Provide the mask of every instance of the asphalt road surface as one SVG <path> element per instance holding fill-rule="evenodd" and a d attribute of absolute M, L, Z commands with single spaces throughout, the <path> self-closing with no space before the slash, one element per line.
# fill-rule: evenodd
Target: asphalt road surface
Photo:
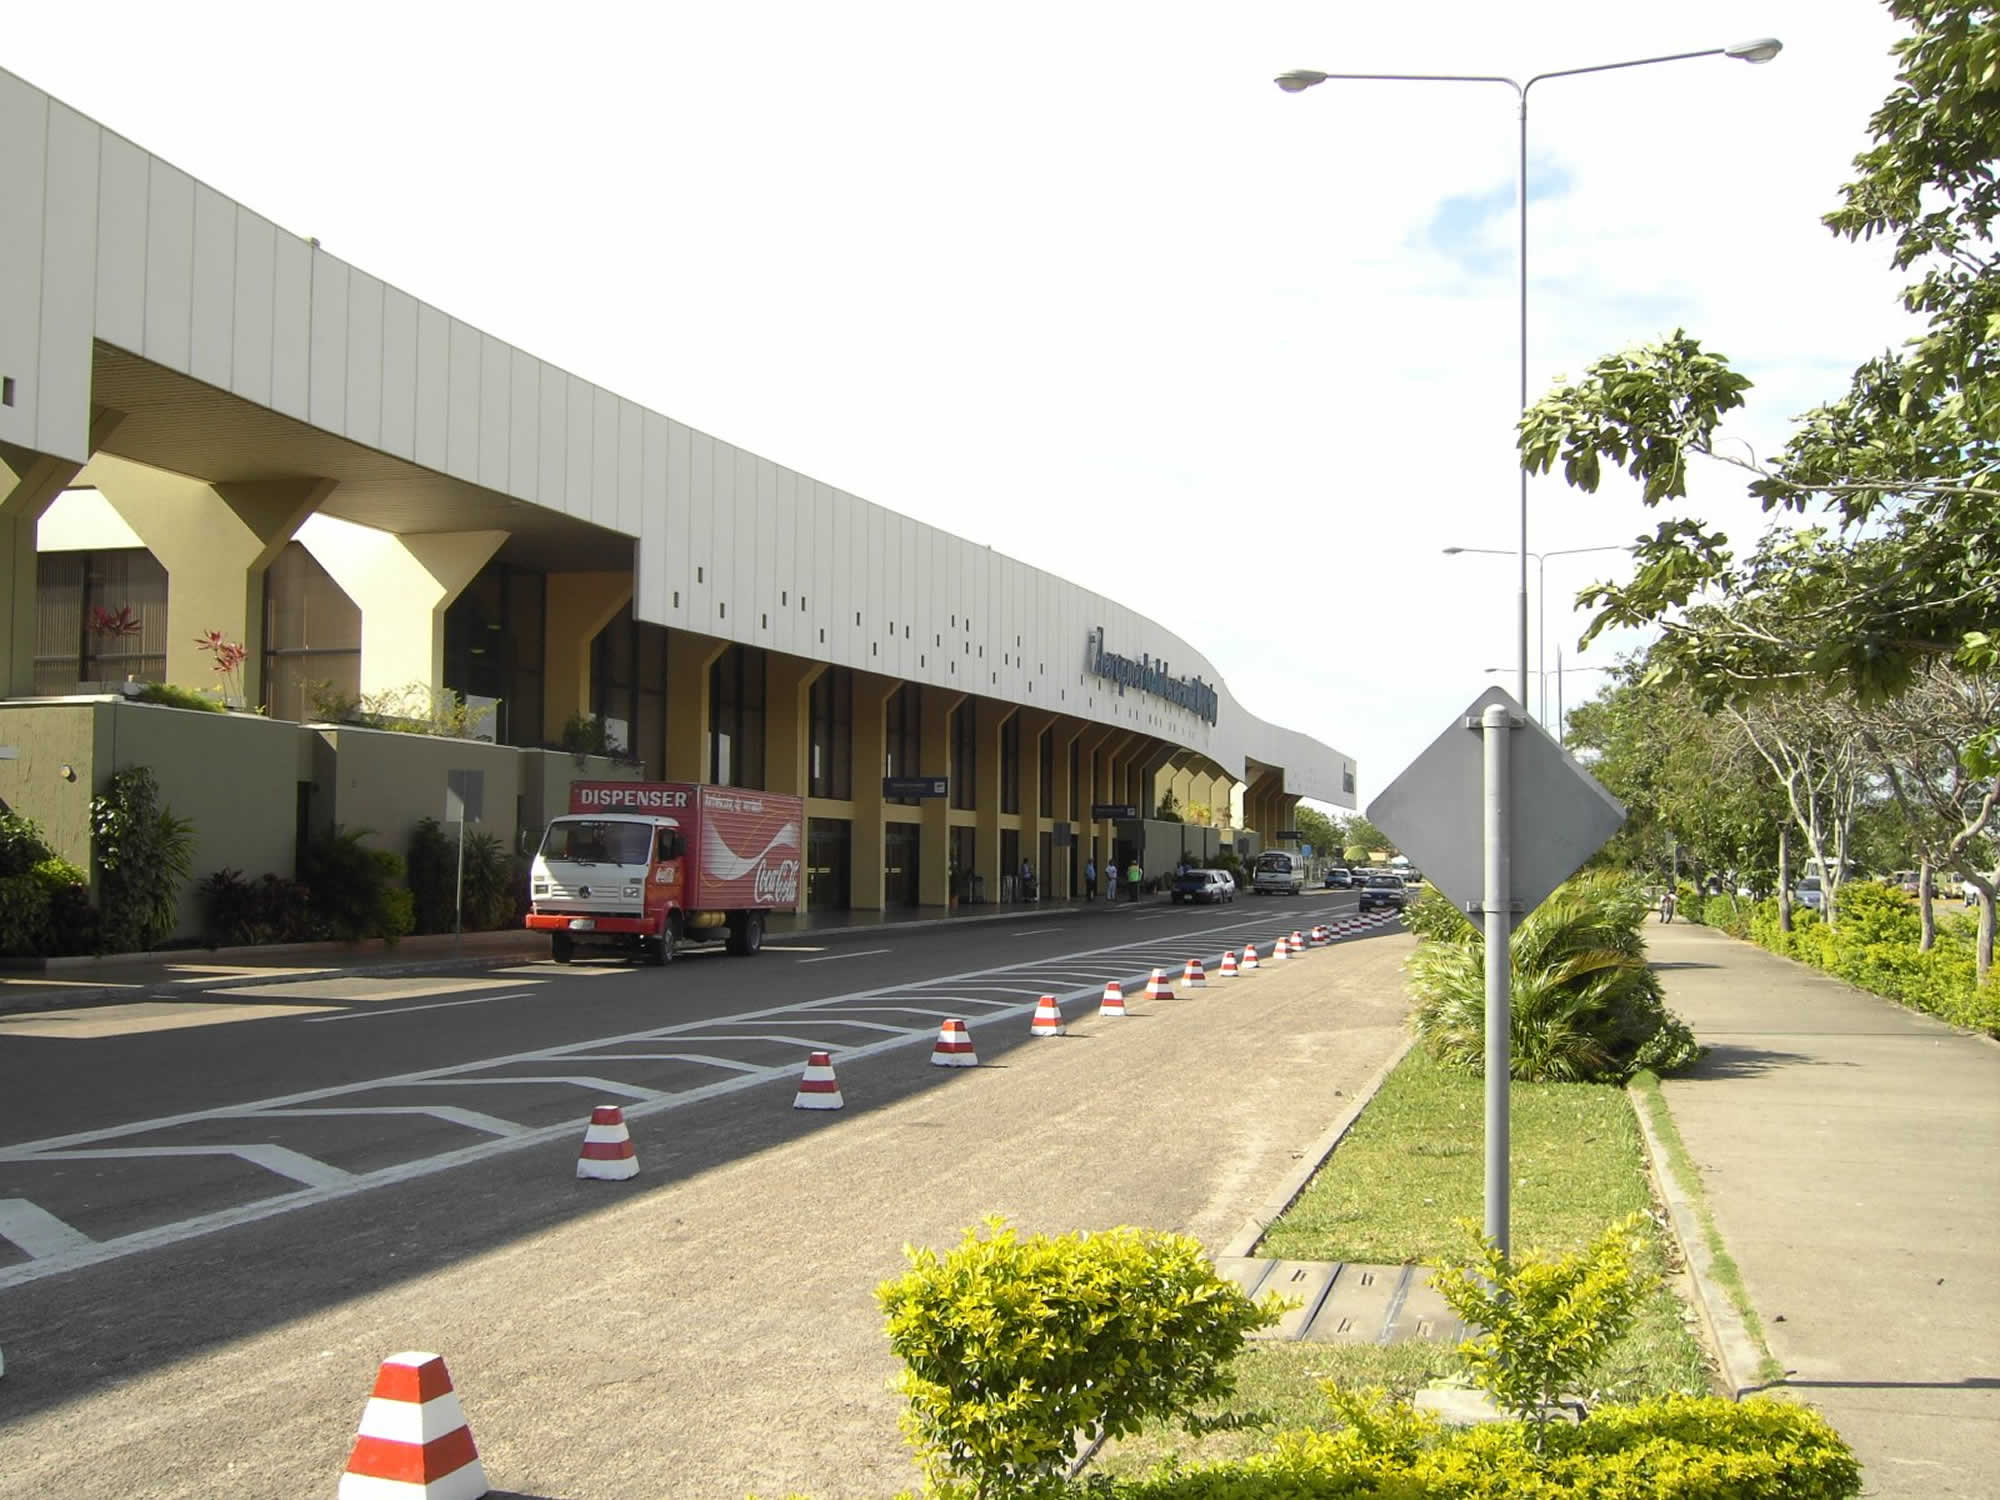
<path fill-rule="evenodd" d="M 872 1287 L 899 1269 L 904 1242 L 944 1245 L 989 1211 L 1050 1231 L 1131 1222 L 1194 1233 L 1218 1248 L 1400 1039 L 1402 937 L 1394 920 L 1358 920 L 1310 893 L 1304 900 L 1132 911 L 774 943 L 752 961 L 697 952 L 663 970 L 539 964 L 401 979 L 355 977 L 102 1007 L 66 1021 L 0 1017 L 0 1496 L 328 1494 L 378 1360 L 405 1348 L 436 1349 L 449 1361 L 497 1493 L 548 1497 L 888 1494 L 911 1482 Z M 1256 940 L 1343 916 L 1343 942 L 1251 976 L 1149 1004 L 1136 993 L 1146 974 Z M 624 1103 L 642 1168 L 630 1183 L 576 1182 L 573 1162 L 591 1104 Z M 806 1051 L 832 1051 L 848 1108 L 816 1114 L 789 1107 Z M 968 1021 L 982 1067 L 931 1069 L 927 1049 L 947 1016 Z M 1030 1042 L 1027 1018 L 1042 993 L 1061 1000 L 1070 1035 Z M 1100 1019 L 1095 1001 L 1108 978 L 1127 983 L 1133 1017 Z"/>

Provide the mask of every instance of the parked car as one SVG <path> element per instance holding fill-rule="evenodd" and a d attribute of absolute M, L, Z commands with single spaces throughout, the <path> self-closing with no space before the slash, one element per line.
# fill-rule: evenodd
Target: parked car
<path fill-rule="evenodd" d="M 1408 892 L 1400 875 L 1386 873 L 1376 873 L 1362 877 L 1359 905 L 1362 911 L 1384 908 L 1400 911 L 1405 909 L 1409 900 Z"/>
<path fill-rule="evenodd" d="M 1402 880 L 1407 887 L 1421 886 L 1425 878 L 1421 872 L 1413 867 L 1400 871 Z"/>
<path fill-rule="evenodd" d="M 1325 873 L 1324 880 L 1325 889 L 1348 889 L 1354 887 L 1356 875 L 1349 867 L 1330 867 Z"/>
<path fill-rule="evenodd" d="M 1173 904 L 1217 904 L 1233 902 L 1235 895 L 1235 885 L 1232 877 L 1225 871 L 1208 869 L 1198 869 L 1188 871 L 1176 877 L 1170 892 Z"/>
<path fill-rule="evenodd" d="M 1818 911 L 1823 908 L 1824 895 L 1820 878 L 1816 876 L 1807 876 L 1800 880 L 1794 891 L 1794 903 Z"/>

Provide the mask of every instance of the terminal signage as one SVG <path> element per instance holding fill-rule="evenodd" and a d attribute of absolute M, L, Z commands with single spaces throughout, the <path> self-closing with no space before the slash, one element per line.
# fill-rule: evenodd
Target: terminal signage
<path fill-rule="evenodd" d="M 1105 629 L 1100 625 L 1087 634 L 1085 674 L 1100 677 L 1114 684 L 1122 697 L 1129 686 L 1183 708 L 1212 725 L 1217 723 L 1219 700 L 1215 689 L 1199 677 L 1173 678 L 1166 661 L 1144 655 L 1135 659 L 1104 650 Z"/>
<path fill-rule="evenodd" d="M 948 777 L 900 776 L 883 777 L 883 797 L 888 798 L 942 798 L 948 796 Z"/>
<path fill-rule="evenodd" d="M 1092 804 L 1092 820 L 1132 820 L 1138 818 L 1138 808 L 1131 804 Z"/>

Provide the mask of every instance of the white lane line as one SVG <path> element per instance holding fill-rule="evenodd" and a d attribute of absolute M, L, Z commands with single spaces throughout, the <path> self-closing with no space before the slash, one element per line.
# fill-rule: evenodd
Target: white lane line
<path fill-rule="evenodd" d="M 244 1111 L 229 1117 L 236 1118 L 311 1118 L 356 1116 L 424 1115 L 502 1138 L 519 1135 L 525 1127 L 489 1114 L 459 1107 L 438 1105 L 302 1108 Z"/>
<path fill-rule="evenodd" d="M 517 992 L 512 994 L 490 995 L 452 1001 L 439 1002 L 388 1009 L 376 1009 L 305 1018 L 311 1021 L 325 1022 L 344 1021 L 361 1018 L 380 1018 L 433 1009 L 487 1003 L 493 1001 L 532 997 L 541 992 Z"/>
<path fill-rule="evenodd" d="M 191 1146 L 157 1146 L 122 1148 L 74 1149 L 35 1155 L 29 1159 L 39 1163 L 78 1160 L 150 1159 L 168 1157 L 234 1156 L 311 1188 L 323 1189 L 344 1186 L 354 1180 L 354 1174 L 284 1147 L 262 1143 L 244 1143 Z"/>
<path fill-rule="evenodd" d="M 90 1237 L 25 1198 L 0 1199 L 0 1237 L 11 1242 L 30 1259 L 40 1259 L 80 1249 L 93 1243 Z"/>
<path fill-rule="evenodd" d="M 799 965 L 842 960 L 870 956 L 875 956 L 892 952 L 890 948 L 872 950 L 863 950 L 855 952 L 830 954 L 817 958 L 795 960 Z"/>
<path fill-rule="evenodd" d="M 1018 937 L 1042 934 L 1063 930 L 1056 927 L 1048 927 L 1050 928 L 1032 929 L 1015 931 L 1011 935 Z"/>
<path fill-rule="evenodd" d="M 425 1086 L 462 1086 L 481 1087 L 493 1085 L 536 1084 L 562 1084 L 589 1091 L 617 1093 L 642 1102 L 654 1102 L 672 1097 L 670 1093 L 593 1076 L 520 1075 L 469 1077 L 444 1077 L 427 1080 Z"/>
<path fill-rule="evenodd" d="M 742 1072 L 759 1072 L 761 1065 L 706 1054 L 682 1052 L 664 1053 L 618 1053 L 575 1055 L 572 1060 L 609 1061 L 644 1060 L 651 1061 L 678 1061 L 705 1065 Z"/>

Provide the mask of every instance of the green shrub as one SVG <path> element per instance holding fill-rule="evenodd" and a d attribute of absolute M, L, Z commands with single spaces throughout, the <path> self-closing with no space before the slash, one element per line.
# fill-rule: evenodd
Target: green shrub
<path fill-rule="evenodd" d="M 1440 1267 L 1432 1283 L 1463 1322 L 1482 1331 L 1460 1345 L 1457 1351 L 1471 1377 L 1505 1410 L 1535 1427 L 1535 1447 L 1541 1451 L 1548 1419 L 1562 1400 L 1580 1395 L 1585 1382 L 1628 1329 L 1651 1285 L 1635 1257 L 1645 1248 L 1636 1238 L 1644 1218 L 1636 1214 L 1606 1228 L 1586 1252 L 1552 1255 L 1530 1249 L 1517 1258 L 1503 1252 L 1467 1221 L 1465 1227 L 1478 1238 L 1479 1252 Z"/>
<path fill-rule="evenodd" d="M 31 818 L 0 810 L 0 955 L 45 957 L 94 951 L 98 935 L 97 913 L 90 903 L 87 874 L 56 854 Z"/>
<path fill-rule="evenodd" d="M 157 781 L 148 767 L 138 766 L 115 772 L 91 805 L 93 855 L 100 874 L 100 938 L 106 951 L 147 951 L 172 934 L 178 920 L 180 890 L 191 877 L 194 839 L 193 824 L 160 805 Z"/>
<path fill-rule="evenodd" d="M 1451 1428 L 1431 1417 L 1364 1396 L 1334 1401 L 1341 1430 L 1283 1432 L 1268 1453 L 1229 1463 L 1169 1469 L 1108 1488 L 1115 1500 L 1461 1500 L 1797 1500 L 1846 1500 L 1860 1493 L 1860 1467 L 1844 1442 L 1819 1413 L 1803 1405 L 1761 1397 L 1737 1403 L 1716 1397 L 1673 1396 L 1623 1406 L 1601 1405 L 1580 1423 L 1551 1426 L 1538 1453 L 1531 1428 L 1514 1422 Z"/>
<path fill-rule="evenodd" d="M 150 683 L 134 696 L 139 702 L 206 712 L 223 712 L 225 707 L 218 696 L 171 684 Z"/>
<path fill-rule="evenodd" d="M 1516 928 L 1511 941 L 1511 1073 L 1518 1080 L 1548 1082 L 1621 1081 L 1642 1066 L 1666 1074 L 1691 1066 L 1700 1051 L 1686 1025 L 1665 1009 L 1658 979 L 1647 964 L 1640 926 L 1651 907 L 1638 885 L 1614 874 L 1593 871 L 1564 884 Z M 1484 939 L 1468 922 L 1459 932 L 1422 943 L 1408 963 L 1411 987 L 1419 1002 L 1412 1025 L 1434 1056 L 1454 1067 L 1484 1071 Z M 1450 933 L 1442 918 L 1424 917 Z"/>
<path fill-rule="evenodd" d="M 1405 926 L 1421 939 L 1439 942 L 1468 942 L 1477 940 L 1480 936 L 1469 919 L 1459 911 L 1453 902 L 1433 886 L 1426 884 L 1420 890 L 1418 897 L 1407 906 L 1404 915 Z"/>
<path fill-rule="evenodd" d="M 206 877 L 198 889 L 204 915 L 204 940 L 209 947 L 242 946 L 305 941 L 326 935 L 315 920 L 308 887 L 270 872 L 253 882 L 234 869 L 225 868 Z"/>
<path fill-rule="evenodd" d="M 1136 1431 L 1148 1421 L 1175 1420 L 1194 1427 L 1199 1405 L 1229 1395 L 1235 1382 L 1228 1368 L 1249 1333 L 1278 1320 L 1275 1306 L 1254 1304 L 1231 1282 L 1218 1276 L 1197 1240 L 1127 1228 L 1024 1240 L 995 1218 L 983 1238 L 975 1229 L 950 1253 L 906 1247 L 910 1271 L 878 1288 L 892 1350 L 906 1364 L 897 1387 L 909 1402 L 902 1425 L 934 1487 L 983 1497 L 1026 1494 L 1058 1484 L 1083 1443 Z"/>
<path fill-rule="evenodd" d="M 453 913 L 460 882 L 458 829 L 427 817 L 413 830 L 408 859 L 408 882 L 413 900 L 414 930 L 421 933 L 451 932 L 458 929 Z M 515 862 L 497 836 L 483 831 L 469 831 L 464 840 L 462 928 L 467 931 L 491 931 L 511 924 L 517 915 Z"/>
<path fill-rule="evenodd" d="M 315 918 L 332 937 L 348 940 L 380 936 L 392 943 L 413 930 L 415 915 L 413 895 L 402 883 L 406 863 L 397 853 L 369 848 L 361 842 L 369 830 L 336 830 L 311 844 L 301 862 L 301 875 L 308 890 Z"/>
<path fill-rule="evenodd" d="M 413 829 L 407 857 L 407 880 L 413 899 L 413 930 L 418 933 L 451 932 L 454 928 L 453 909 L 456 896 L 457 848 L 455 833 L 448 833 L 439 819 L 425 817 Z"/>

